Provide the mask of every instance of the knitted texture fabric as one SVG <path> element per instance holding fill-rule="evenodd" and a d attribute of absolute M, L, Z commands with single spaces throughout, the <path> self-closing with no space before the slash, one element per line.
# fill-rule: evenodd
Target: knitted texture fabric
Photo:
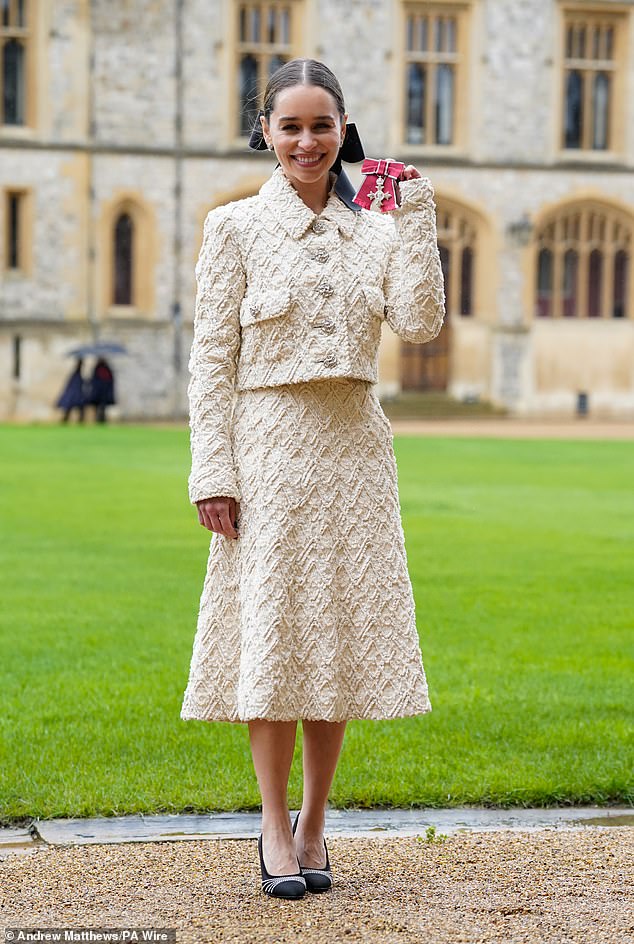
<path fill-rule="evenodd" d="M 401 183 L 401 206 L 391 214 L 349 210 L 333 190 L 334 174 L 327 205 L 318 216 L 308 208 L 279 166 L 255 195 L 211 210 L 205 222 L 202 246 L 196 268 L 197 292 L 191 353 L 189 393 L 192 463 L 189 487 L 190 502 L 218 496 L 241 498 L 230 445 L 230 424 L 235 392 L 245 389 L 344 376 L 377 382 L 378 348 L 384 320 L 403 340 L 425 342 L 439 334 L 444 315 L 443 277 L 437 243 L 433 189 L 428 178 L 418 178 Z"/>
<path fill-rule="evenodd" d="M 390 424 L 374 390 L 378 345 L 384 320 L 404 338 L 422 343 L 439 333 L 445 309 L 431 185 L 423 178 L 402 184 L 402 206 L 391 216 L 349 209 L 331 190 L 326 208 L 317 217 L 304 203 L 279 168 L 255 196 L 222 206 L 208 214 L 197 271 L 198 290 L 190 368 L 192 468 L 189 484 L 190 500 L 230 495 L 239 500 L 237 540 L 212 534 L 181 718 L 211 721 L 385 719 L 431 711 L 416 621 L 414 597 L 409 577 Z"/>
<path fill-rule="evenodd" d="M 335 378 L 242 391 L 237 399 L 232 425 L 236 470 L 243 496 L 238 517 L 239 536 L 236 540 L 213 534 L 199 611 L 188 682 L 181 711 L 182 719 L 228 721 L 367 718 L 378 719 L 425 713 L 431 710 L 416 624 L 414 599 L 408 573 L 390 425 L 369 382 L 350 378 Z"/>

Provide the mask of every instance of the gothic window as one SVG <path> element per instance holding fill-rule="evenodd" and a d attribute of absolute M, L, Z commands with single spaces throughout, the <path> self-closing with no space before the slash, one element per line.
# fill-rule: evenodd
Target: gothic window
<path fill-rule="evenodd" d="M 478 227 L 473 215 L 465 207 L 439 199 L 437 213 L 438 244 L 445 291 L 445 322 L 438 336 L 424 345 L 401 341 L 400 348 L 401 383 L 404 390 L 446 390 L 449 382 L 451 338 L 452 326 L 459 320 L 473 318 L 477 313 L 475 297 L 478 251 Z"/>
<path fill-rule="evenodd" d="M 281 66 L 296 55 L 292 47 L 293 22 L 297 15 L 298 0 L 283 2 L 279 0 L 269 0 L 269 2 L 241 2 L 237 4 L 238 28 L 237 52 L 239 135 L 244 136 L 250 135 L 258 113 L 262 94 L 269 77 Z"/>
<path fill-rule="evenodd" d="M 603 151 L 614 147 L 612 127 L 617 69 L 617 44 L 619 28 L 624 19 L 617 14 L 579 11 L 566 12 L 564 26 L 564 97 L 562 137 L 564 148 Z"/>
<path fill-rule="evenodd" d="M 2 105 L 2 114 L 0 118 L 0 125 L 20 126 L 27 124 L 26 90 L 27 82 L 27 61 L 29 41 L 29 34 L 27 14 L 27 0 L 0 0 L 0 89 Z"/>
<path fill-rule="evenodd" d="M 5 268 L 9 270 L 22 270 L 25 266 L 25 206 L 26 196 L 24 192 L 14 191 L 5 191 L 5 221 L 6 243 Z"/>
<path fill-rule="evenodd" d="M 134 305 L 133 288 L 134 236 L 134 224 L 131 216 L 124 212 L 117 216 L 114 227 L 114 261 L 113 272 L 114 276 L 113 295 L 113 305 Z"/>
<path fill-rule="evenodd" d="M 553 281 L 553 254 L 551 250 L 546 248 L 541 248 L 538 255 L 537 270 L 537 313 L 541 316 L 547 317 L 552 315 Z"/>
<path fill-rule="evenodd" d="M 405 118 L 404 141 L 409 144 L 449 146 L 455 144 L 456 130 L 456 92 L 460 65 L 459 32 L 462 26 L 458 9 L 449 5 L 433 5 L 418 3 L 405 5 Z"/>
<path fill-rule="evenodd" d="M 602 284 L 603 266 L 603 253 L 598 249 L 593 249 L 590 253 L 589 257 L 588 272 L 588 317 L 600 317 L 601 313 Z"/>
<path fill-rule="evenodd" d="M 578 261 L 579 259 L 577 251 L 573 249 L 568 249 L 564 254 L 562 297 L 562 314 L 566 317 L 576 317 L 578 313 Z"/>
<path fill-rule="evenodd" d="M 629 280 L 633 225 L 631 220 L 616 210 L 597 204 L 583 204 L 561 209 L 552 214 L 536 232 L 536 293 L 535 314 L 539 317 L 613 317 L 632 317 Z"/>
<path fill-rule="evenodd" d="M 446 207 L 440 201 L 437 212 L 437 224 L 438 240 L 445 283 L 446 305 L 446 314 L 448 319 L 454 316 L 470 317 L 474 312 L 474 286 L 477 232 L 475 226 L 468 217 L 457 209 Z"/>
<path fill-rule="evenodd" d="M 629 270 L 629 254 L 624 250 L 619 250 L 615 253 L 614 266 L 614 279 L 612 304 L 613 312 L 613 316 L 620 318 L 625 316 L 627 290 Z"/>
<path fill-rule="evenodd" d="M 22 372 L 22 335 L 14 335 L 13 340 L 13 365 L 12 376 L 14 380 L 20 380 Z"/>

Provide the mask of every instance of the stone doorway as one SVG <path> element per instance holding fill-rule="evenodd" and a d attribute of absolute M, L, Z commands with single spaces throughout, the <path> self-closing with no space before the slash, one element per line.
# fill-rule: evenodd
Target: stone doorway
<path fill-rule="evenodd" d="M 449 373 L 450 325 L 446 322 L 438 336 L 433 340 L 423 344 L 401 343 L 401 384 L 404 391 L 410 390 L 427 391 L 446 391 L 448 385 Z"/>
<path fill-rule="evenodd" d="M 445 322 L 438 336 L 431 341 L 421 344 L 414 344 L 402 340 L 400 357 L 401 367 L 401 386 L 403 391 L 438 391 L 443 392 L 447 390 L 449 378 L 450 337 L 451 331 L 449 298 L 447 298 Z M 439 248 L 446 294 L 448 296 L 449 277 L 451 256 L 448 248 L 441 244 Z"/>

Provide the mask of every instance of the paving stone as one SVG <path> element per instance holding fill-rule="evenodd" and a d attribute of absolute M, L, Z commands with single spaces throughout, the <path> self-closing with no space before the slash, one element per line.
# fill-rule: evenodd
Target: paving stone
<path fill-rule="evenodd" d="M 619 826 L 634 825 L 634 812 L 628 808 L 573 807 L 548 809 L 515 809 L 507 810 L 480 808 L 381 810 L 328 810 L 326 816 L 326 834 L 361 838 L 424 835 L 430 826 L 447 835 L 463 831 L 536 830 L 547 828 L 578 828 L 584 825 L 605 826 Z M 229 812 L 210 814 L 162 814 L 80 819 L 57 819 L 34 822 L 41 840 L 53 845 L 60 845 L 157 841 L 176 841 L 186 839 L 244 839 L 257 837 L 260 831 L 261 813 Z"/>
<path fill-rule="evenodd" d="M 0 860 L 4 859 L 7 855 L 16 853 L 22 854 L 34 851 L 38 844 L 37 837 L 33 836 L 28 828 L 0 827 Z"/>

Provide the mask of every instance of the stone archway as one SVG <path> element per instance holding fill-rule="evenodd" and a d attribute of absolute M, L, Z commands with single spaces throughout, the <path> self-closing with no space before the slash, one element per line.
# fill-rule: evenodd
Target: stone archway
<path fill-rule="evenodd" d="M 472 317 L 475 307 L 475 287 L 478 246 L 478 226 L 476 214 L 459 203 L 439 198 L 437 204 L 437 222 L 438 242 L 445 285 L 446 307 L 445 323 L 439 335 L 433 340 L 421 345 L 402 341 L 400 352 L 401 386 L 403 390 L 436 391 L 445 391 L 449 385 L 450 371 L 452 321 L 457 317 Z"/>

